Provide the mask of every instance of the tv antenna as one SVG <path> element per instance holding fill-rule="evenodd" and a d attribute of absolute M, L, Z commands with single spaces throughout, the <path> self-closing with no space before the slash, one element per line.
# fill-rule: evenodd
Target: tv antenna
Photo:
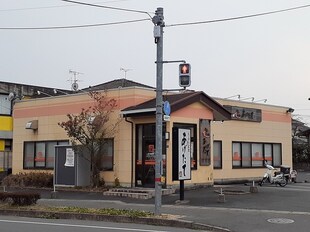
<path fill-rule="evenodd" d="M 126 69 L 121 67 L 120 70 L 121 71 L 125 72 L 124 73 L 124 77 L 126 80 L 127 74 L 128 71 L 132 71 L 132 69 Z"/>
<path fill-rule="evenodd" d="M 83 74 L 83 73 L 76 71 L 70 69 L 69 72 L 71 74 L 73 74 L 73 78 L 71 77 L 69 81 L 71 82 L 71 89 L 75 91 L 79 90 L 78 89 L 78 85 L 77 82 L 81 80 L 79 80 L 78 81 L 77 76 Z"/>

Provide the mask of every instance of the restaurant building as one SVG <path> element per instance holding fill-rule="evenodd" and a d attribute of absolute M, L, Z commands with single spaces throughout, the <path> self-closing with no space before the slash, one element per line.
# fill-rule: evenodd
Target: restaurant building
<path fill-rule="evenodd" d="M 190 179 L 185 181 L 185 185 L 212 185 L 216 182 L 224 182 L 252 180 L 261 176 L 264 171 L 263 160 L 266 160 L 276 166 L 283 164 L 292 166 L 291 125 L 291 117 L 288 107 L 283 107 L 217 98 L 213 98 L 200 91 L 183 91 L 163 94 L 163 101 L 169 103 L 170 111 L 163 123 L 163 142 L 162 181 L 165 188 L 176 187 L 180 184 L 174 177 L 175 161 L 180 157 L 173 148 L 178 141 L 173 132 L 179 128 L 189 131 L 190 159 L 185 162 L 190 171 Z M 102 155 L 104 161 L 101 168 L 101 175 L 107 185 L 114 185 L 116 177 L 123 187 L 154 187 L 155 169 L 155 140 L 156 136 L 155 115 L 156 108 L 154 88 L 124 79 L 120 79 L 92 87 L 91 90 L 106 90 L 107 98 L 117 99 L 117 107 L 110 121 L 121 120 L 113 137 L 109 138 L 107 147 Z M 78 114 L 82 108 L 89 105 L 92 101 L 84 90 L 78 93 L 51 97 L 23 100 L 16 102 L 14 108 L 13 149 L 14 153 L 13 166 L 13 173 L 36 171 L 46 171 L 53 172 L 55 152 L 55 145 L 69 145 L 69 139 L 64 130 L 57 124 L 67 120 L 67 113 Z"/>

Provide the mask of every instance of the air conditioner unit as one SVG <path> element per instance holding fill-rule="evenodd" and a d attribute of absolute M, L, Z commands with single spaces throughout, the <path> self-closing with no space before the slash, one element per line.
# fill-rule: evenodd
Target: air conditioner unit
<path fill-rule="evenodd" d="M 38 120 L 33 120 L 31 121 L 30 121 L 26 123 L 26 127 L 24 128 L 28 129 L 37 130 L 38 128 Z"/>

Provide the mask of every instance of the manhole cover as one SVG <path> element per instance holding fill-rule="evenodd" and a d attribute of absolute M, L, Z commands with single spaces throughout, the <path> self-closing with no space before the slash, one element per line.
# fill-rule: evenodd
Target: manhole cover
<path fill-rule="evenodd" d="M 287 224 L 294 223 L 294 220 L 283 218 L 273 218 L 266 220 L 271 223 L 280 224 Z"/>

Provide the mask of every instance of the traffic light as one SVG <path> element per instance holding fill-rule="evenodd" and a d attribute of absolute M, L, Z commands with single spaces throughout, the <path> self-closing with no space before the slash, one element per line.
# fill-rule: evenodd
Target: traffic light
<path fill-rule="evenodd" d="M 182 87 L 189 87 L 191 83 L 191 68 L 190 64 L 186 63 L 184 63 L 179 65 L 179 86 Z"/>

